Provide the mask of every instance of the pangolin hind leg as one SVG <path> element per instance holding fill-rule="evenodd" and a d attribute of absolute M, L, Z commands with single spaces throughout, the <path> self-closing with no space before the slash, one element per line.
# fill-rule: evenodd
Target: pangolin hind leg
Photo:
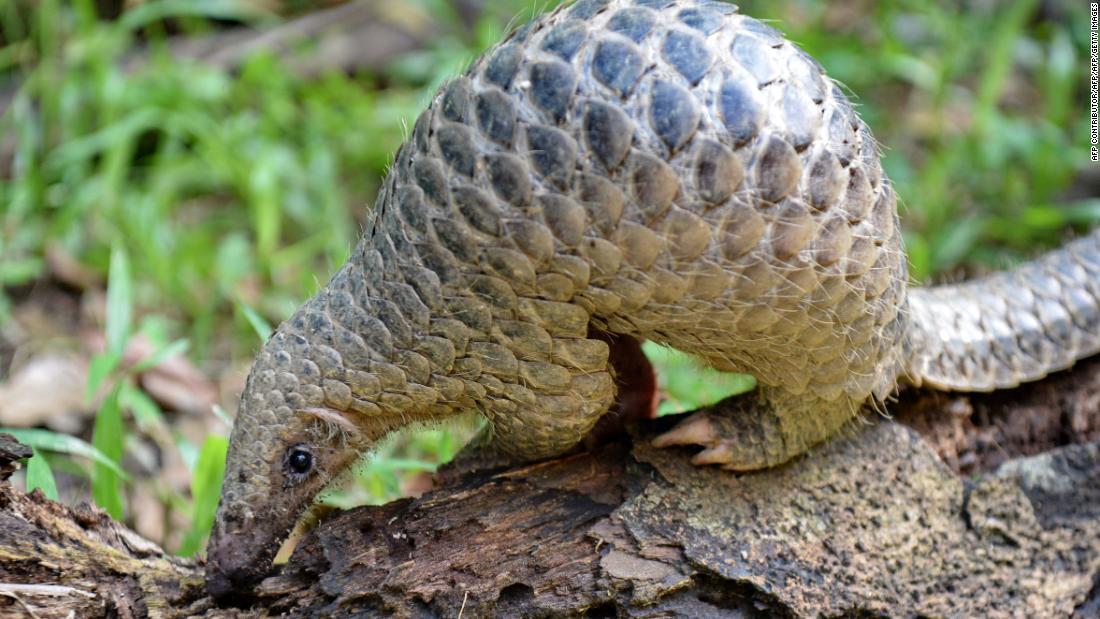
<path fill-rule="evenodd" d="M 726 469 L 738 471 L 756 470 L 782 464 L 837 434 L 858 415 L 859 406 L 845 396 L 828 402 L 809 394 L 794 394 L 780 388 L 762 387 L 755 392 L 731 397 L 692 413 L 671 430 L 653 439 L 653 445 L 660 448 L 675 446 L 699 446 L 703 448 L 692 460 L 695 465 L 719 465 Z"/>

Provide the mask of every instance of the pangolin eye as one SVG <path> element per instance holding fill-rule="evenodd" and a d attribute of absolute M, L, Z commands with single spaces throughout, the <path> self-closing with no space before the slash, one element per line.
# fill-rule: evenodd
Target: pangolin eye
<path fill-rule="evenodd" d="M 313 467 L 313 457 L 311 452 L 304 446 L 299 445 L 289 449 L 286 458 L 286 466 L 288 471 L 291 475 L 301 477 L 309 473 Z"/>

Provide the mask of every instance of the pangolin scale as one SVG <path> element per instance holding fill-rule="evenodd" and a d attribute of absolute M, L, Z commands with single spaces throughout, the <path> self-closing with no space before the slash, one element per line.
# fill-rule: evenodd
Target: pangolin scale
<path fill-rule="evenodd" d="M 397 153 L 364 234 L 347 263 L 273 335 L 255 360 L 232 435 L 226 479 L 210 551 L 210 590 L 221 595 L 259 579 L 282 537 L 321 487 L 387 432 L 412 422 L 439 420 L 473 409 L 488 418 L 496 448 L 523 459 L 551 456 L 572 448 L 614 402 L 615 389 L 605 332 L 659 342 L 696 355 L 718 369 L 752 373 L 761 387 L 734 416 L 706 429 L 722 434 L 699 461 L 745 470 L 779 464 L 833 435 L 869 403 L 881 402 L 902 382 L 965 390 L 989 390 L 1035 379 L 1100 350 L 1100 231 L 1014 271 L 955 286 L 910 290 L 894 194 L 871 133 L 817 62 L 771 27 L 739 13 L 733 5 L 699 0 L 579 0 L 516 30 L 440 91 Z M 698 428 L 692 425 L 664 442 L 697 442 Z M 305 450 L 313 470 L 293 473 Z"/>

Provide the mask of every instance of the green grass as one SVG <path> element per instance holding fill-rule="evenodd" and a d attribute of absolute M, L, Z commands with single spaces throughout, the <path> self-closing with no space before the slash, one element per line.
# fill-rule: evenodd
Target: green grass
<path fill-rule="evenodd" d="M 244 1 L 146 2 L 116 21 L 96 20 L 92 0 L 0 3 L 0 89 L 16 93 L 0 122 L 0 186 L 0 322 L 10 319 L 11 304 L 25 298 L 28 286 L 47 277 L 47 249 L 60 249 L 109 283 L 104 331 L 107 347 L 92 363 L 89 392 L 106 394 L 85 441 L 40 430 L 21 430 L 18 437 L 36 447 L 26 482 L 56 496 L 54 473 L 87 477 L 90 494 L 113 515 L 134 518 L 129 503 L 140 480 L 125 472 L 141 440 L 186 462 L 192 480 L 186 488 L 151 480 L 173 520 L 185 522 L 170 548 L 187 555 L 201 548 L 217 498 L 225 446 L 224 436 L 190 437 L 132 381 L 133 373 L 181 351 L 212 374 L 247 361 L 271 328 L 314 292 L 347 256 L 396 147 L 435 87 L 499 37 L 512 16 L 532 14 L 530 0 L 495 0 L 480 23 L 466 31 L 448 0 L 419 0 L 404 8 L 443 23 L 430 48 L 410 54 L 378 74 L 298 76 L 271 54 L 257 53 L 234 72 L 175 58 L 166 50 L 165 35 L 204 36 L 231 21 L 261 28 L 284 19 Z M 1100 220 L 1100 201 L 1059 199 L 1088 162 L 1086 21 L 1081 14 L 1058 20 L 1037 17 L 1037 0 L 1016 0 L 1004 6 L 908 0 L 872 3 L 749 0 L 739 3 L 745 13 L 768 18 L 813 54 L 855 98 L 884 149 L 886 170 L 898 187 L 913 275 L 921 280 L 1003 266 L 1061 241 L 1070 225 L 1084 229 Z M 432 470 L 461 446 L 453 431 L 429 430 L 387 443 L 347 489 L 327 499 L 339 506 L 387 500 L 401 493 L 410 473 Z M 680 356 L 649 347 L 670 398 L 661 410 L 683 409 L 752 386 L 744 377 L 713 378 Z M 121 350 L 137 332 L 154 342 L 158 352 L 135 367 L 120 367 Z M 144 64 L 123 62 L 140 51 Z M 311 2 L 284 4 L 305 11 Z"/>

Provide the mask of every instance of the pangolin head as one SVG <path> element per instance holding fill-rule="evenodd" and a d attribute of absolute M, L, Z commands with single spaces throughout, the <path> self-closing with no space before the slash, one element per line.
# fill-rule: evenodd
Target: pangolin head
<path fill-rule="evenodd" d="M 290 320 L 264 345 L 249 374 L 231 435 L 220 502 L 207 551 L 207 590 L 215 597 L 222 598 L 246 592 L 269 572 L 279 547 L 321 490 L 370 449 L 383 432 L 372 430 L 361 415 L 333 406 L 333 398 L 324 396 L 326 383 L 332 391 L 337 385 L 324 379 L 316 361 L 310 359 L 308 342 L 292 328 Z"/>

